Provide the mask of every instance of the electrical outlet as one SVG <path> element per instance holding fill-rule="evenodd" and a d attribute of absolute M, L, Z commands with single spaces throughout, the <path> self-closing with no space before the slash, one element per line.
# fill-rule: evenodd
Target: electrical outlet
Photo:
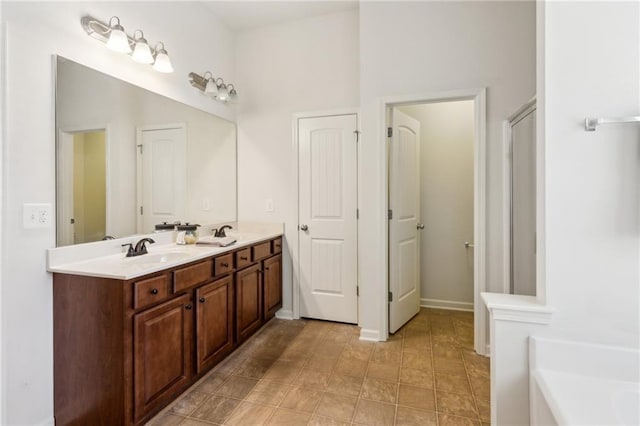
<path fill-rule="evenodd" d="M 205 211 L 209 211 L 210 209 L 210 200 L 207 198 L 203 198 L 202 203 L 202 210 Z"/>
<path fill-rule="evenodd" d="M 274 203 L 273 199 L 266 199 L 266 204 L 265 202 L 266 207 L 265 207 L 267 212 L 273 212 L 274 210 Z"/>
<path fill-rule="evenodd" d="M 26 203 L 23 206 L 23 226 L 25 229 L 34 228 L 50 228 L 52 219 L 52 208 L 51 204 L 43 203 L 44 204 Z"/>

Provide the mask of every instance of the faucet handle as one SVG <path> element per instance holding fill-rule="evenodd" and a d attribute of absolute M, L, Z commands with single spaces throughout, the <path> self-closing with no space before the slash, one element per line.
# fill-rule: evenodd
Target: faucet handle
<path fill-rule="evenodd" d="M 214 237 L 216 237 L 218 232 L 218 228 L 212 228 L 211 232 Z"/>
<path fill-rule="evenodd" d="M 120 246 L 124 247 L 128 246 L 126 257 L 131 257 L 135 256 L 133 247 L 132 243 L 126 243 L 128 244 L 123 244 Z"/>

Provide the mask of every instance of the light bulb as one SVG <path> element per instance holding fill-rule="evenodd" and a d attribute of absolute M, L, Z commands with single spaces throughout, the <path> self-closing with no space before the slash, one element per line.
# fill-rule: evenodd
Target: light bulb
<path fill-rule="evenodd" d="M 120 25 L 120 21 L 118 17 L 115 16 L 111 18 L 110 25 L 110 33 L 109 38 L 107 42 L 107 47 L 115 51 L 123 53 L 131 53 L 131 47 L 129 44 L 128 36 L 126 34 L 123 27 Z M 116 20 L 116 24 L 112 26 L 111 21 Z"/>
<path fill-rule="evenodd" d="M 204 94 L 213 98 L 216 98 L 218 95 L 218 87 L 216 83 L 213 78 L 210 77 L 207 81 L 204 91 Z"/>
<path fill-rule="evenodd" d="M 228 86 L 229 92 L 229 98 L 233 99 L 238 97 L 237 92 L 233 84 L 229 84 Z"/>
<path fill-rule="evenodd" d="M 143 36 L 142 31 L 137 30 L 140 32 L 140 37 L 135 39 L 135 44 L 132 56 L 133 60 L 140 63 L 150 64 L 154 62 L 154 59 L 147 41 Z"/>
<path fill-rule="evenodd" d="M 218 89 L 218 99 L 221 101 L 226 102 L 229 98 L 229 92 L 227 88 L 226 84 L 222 83 L 220 87 Z"/>
<path fill-rule="evenodd" d="M 159 72 L 166 73 L 173 73 L 173 68 L 169 56 L 162 43 L 157 43 L 155 51 L 156 49 L 155 61 L 152 68 Z M 158 45 L 161 45 L 162 47 L 158 49 Z"/>

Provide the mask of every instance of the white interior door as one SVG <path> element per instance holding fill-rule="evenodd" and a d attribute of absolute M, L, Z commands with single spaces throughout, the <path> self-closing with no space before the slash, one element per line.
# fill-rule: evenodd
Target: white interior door
<path fill-rule="evenodd" d="M 168 128 L 147 128 L 139 130 L 138 151 L 139 181 L 141 182 L 138 195 L 139 205 L 139 233 L 151 233 L 154 229 L 154 225 L 159 223 L 189 220 L 185 217 L 186 193 L 186 131 L 184 126 L 177 126 Z"/>
<path fill-rule="evenodd" d="M 420 221 L 420 122 L 394 108 L 391 112 L 392 134 L 389 147 L 389 207 L 390 211 L 389 228 L 389 284 L 390 288 L 389 317 L 389 332 L 394 333 L 418 312 L 420 308 L 419 230 L 421 226 Z"/>
<path fill-rule="evenodd" d="M 534 109 L 512 125 L 512 227 L 512 260 L 511 293 L 521 295 L 536 295 L 536 159 L 536 136 L 535 132 L 536 122 L 536 113 Z"/>
<path fill-rule="evenodd" d="M 305 317 L 351 323 L 358 323 L 357 303 L 357 118 L 356 114 L 298 119 L 299 168 L 299 252 L 300 316 Z"/>

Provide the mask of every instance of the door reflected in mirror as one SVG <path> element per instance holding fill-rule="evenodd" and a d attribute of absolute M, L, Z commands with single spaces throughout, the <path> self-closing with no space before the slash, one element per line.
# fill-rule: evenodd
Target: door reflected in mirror
<path fill-rule="evenodd" d="M 57 246 L 98 241 L 108 236 L 117 238 L 153 232 L 155 224 L 176 221 L 206 224 L 236 221 L 236 128 L 235 123 L 167 98 L 58 56 L 56 60 L 57 212 Z"/>
<path fill-rule="evenodd" d="M 64 165 L 61 186 L 69 190 L 59 201 L 64 204 L 59 206 L 65 220 L 60 225 L 60 245 L 78 244 L 100 240 L 106 236 L 106 129 L 100 129 L 87 131 L 61 132 L 59 140 L 59 162 Z"/>

